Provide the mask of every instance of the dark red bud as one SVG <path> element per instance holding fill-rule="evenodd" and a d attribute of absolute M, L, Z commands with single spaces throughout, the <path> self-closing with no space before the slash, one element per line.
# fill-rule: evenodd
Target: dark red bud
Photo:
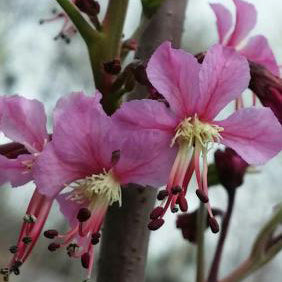
<path fill-rule="evenodd" d="M 50 230 L 45 231 L 43 235 L 47 238 L 49 239 L 53 239 L 58 236 L 58 231 L 54 229 Z"/>
<path fill-rule="evenodd" d="M 97 1 L 91 0 L 76 0 L 75 3 L 75 4 L 80 10 L 81 11 L 85 13 L 89 16 L 93 16 L 98 14 L 100 11 L 100 5 Z"/>
<path fill-rule="evenodd" d="M 182 212 L 186 212 L 188 209 L 188 203 L 185 197 L 183 196 L 179 196 L 178 199 L 178 204 L 180 208 L 180 209 Z"/>
<path fill-rule="evenodd" d="M 85 208 L 81 208 L 78 213 L 77 216 L 78 221 L 83 222 L 87 221 L 91 216 L 91 213 L 89 209 Z"/>
<path fill-rule="evenodd" d="M 248 165 L 235 151 L 230 148 L 226 148 L 225 151 L 217 150 L 215 153 L 215 163 L 220 183 L 227 189 L 227 191 L 230 189 L 234 189 L 242 185 L 243 181 L 244 175 L 248 166 Z"/>
<path fill-rule="evenodd" d="M 49 243 L 48 250 L 52 252 L 53 252 L 57 250 L 59 247 L 60 249 L 60 244 L 56 243 L 51 243 L 50 245 Z"/>
<path fill-rule="evenodd" d="M 159 219 L 152 220 L 148 225 L 148 229 L 152 231 L 154 231 L 158 229 L 164 224 L 164 220 L 161 218 L 157 218 Z"/>
<path fill-rule="evenodd" d="M 161 201 L 161 200 L 165 199 L 168 195 L 169 194 L 167 190 L 160 190 L 157 196 L 157 199 Z"/>
<path fill-rule="evenodd" d="M 81 257 L 81 263 L 83 267 L 87 269 L 89 267 L 90 259 L 90 254 L 88 253 L 84 253 Z"/>
<path fill-rule="evenodd" d="M 208 197 L 202 190 L 198 189 L 197 188 L 196 193 L 197 195 L 201 202 L 202 201 L 203 203 L 207 203 L 209 201 Z"/>
<path fill-rule="evenodd" d="M 150 215 L 150 219 L 152 219 L 152 220 L 156 219 L 160 216 L 161 216 L 164 210 L 164 208 L 160 206 L 159 206 L 154 209 L 153 210 Z"/>
<path fill-rule="evenodd" d="M 208 222 L 212 232 L 214 233 L 218 233 L 219 231 L 219 225 L 217 221 L 214 217 L 209 217 L 208 220 Z"/>
<path fill-rule="evenodd" d="M 121 70 L 121 65 L 120 60 L 116 59 L 115 59 L 111 61 L 109 61 L 104 63 L 104 70 L 108 73 L 113 75 L 117 75 Z"/>

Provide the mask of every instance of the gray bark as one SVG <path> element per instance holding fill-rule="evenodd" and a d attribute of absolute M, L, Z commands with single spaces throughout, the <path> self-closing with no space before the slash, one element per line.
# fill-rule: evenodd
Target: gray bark
<path fill-rule="evenodd" d="M 154 206 L 156 198 L 157 190 L 152 188 L 144 188 L 138 185 L 132 184 L 122 190 L 122 207 L 113 206 L 109 209 L 104 226 L 98 271 L 98 282 L 143 282 L 145 279 L 145 270 L 149 239 L 150 232 L 147 227 L 149 220 L 149 215 Z M 188 0 L 166 0 L 162 5 L 157 12 L 152 18 L 145 29 L 143 34 L 140 39 L 139 46 L 136 56 L 140 59 L 145 61 L 149 59 L 153 52 L 163 41 L 170 40 L 175 48 L 180 46 L 185 16 L 186 7 Z M 144 91 L 138 86 L 136 90 L 131 98 L 139 99 L 144 97 Z"/>

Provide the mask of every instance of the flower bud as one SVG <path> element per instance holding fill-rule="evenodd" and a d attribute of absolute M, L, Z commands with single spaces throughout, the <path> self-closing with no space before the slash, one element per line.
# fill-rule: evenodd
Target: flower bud
<path fill-rule="evenodd" d="M 245 172 L 248 166 L 248 165 L 234 150 L 230 148 L 226 148 L 225 151 L 217 150 L 215 153 L 215 162 L 218 174 L 218 177 L 220 182 L 227 190 L 232 189 L 234 189 L 242 185 Z"/>
<path fill-rule="evenodd" d="M 270 107 L 273 112 L 282 125 L 282 79 L 274 75 L 263 66 L 249 61 L 250 66 L 251 76 L 249 87 L 255 94 L 259 99 L 264 106 Z"/>
<path fill-rule="evenodd" d="M 98 14 L 100 11 L 100 5 L 97 1 L 89 0 L 76 0 L 75 3 L 75 4 L 80 10 L 81 11 L 85 13 L 89 16 L 93 16 Z"/>

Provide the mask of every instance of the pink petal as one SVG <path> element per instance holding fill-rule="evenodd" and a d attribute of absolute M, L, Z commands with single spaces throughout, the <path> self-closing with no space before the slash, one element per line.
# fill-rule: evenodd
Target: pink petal
<path fill-rule="evenodd" d="M 279 77 L 279 67 L 277 63 L 271 48 L 270 47 L 267 40 L 264 36 L 260 35 L 256 35 L 258 36 L 251 37 L 248 42 L 246 46 L 242 49 L 239 52 L 249 60 L 262 65 L 264 66 L 275 75 Z"/>
<path fill-rule="evenodd" d="M 259 108 L 252 107 L 250 108 L 240 109 L 225 120 L 215 123 L 224 128 L 224 131 L 220 133 L 223 138 L 222 143 L 227 146 L 233 148 L 247 163 L 256 165 L 265 163 L 268 160 L 273 157 L 282 150 L 282 128 L 277 119 L 269 108 Z"/>
<path fill-rule="evenodd" d="M 227 33 L 231 30 L 232 24 L 232 16 L 229 10 L 222 5 L 220 4 L 210 4 L 210 5 L 212 9 L 215 14 L 217 22 L 217 27 L 219 38 L 219 43 L 223 43 L 225 38 L 226 38 Z"/>
<path fill-rule="evenodd" d="M 88 97 L 81 93 L 74 93 L 72 94 L 60 99 L 54 111 L 54 126 L 53 141 L 55 150 L 61 161 L 65 162 L 69 165 L 76 166 L 85 170 L 94 172 L 99 171 L 103 168 L 108 168 L 111 160 L 111 153 L 117 148 L 111 148 L 110 140 L 107 136 L 111 136 L 110 130 L 112 129 L 112 121 L 102 110 L 101 106 L 97 100 L 97 96 Z"/>
<path fill-rule="evenodd" d="M 43 152 L 39 156 L 33 168 L 33 174 L 35 182 L 40 193 L 50 197 L 56 196 L 65 186 L 78 179 L 84 178 L 89 172 L 82 167 L 74 166 L 66 163 L 61 160 L 58 156 L 54 150 L 53 142 L 51 140 L 47 145 Z"/>
<path fill-rule="evenodd" d="M 71 227 L 75 226 L 78 222 L 77 219 L 77 215 L 79 210 L 84 207 L 87 207 L 87 203 L 79 203 L 75 201 L 68 199 L 68 197 L 70 197 L 72 193 L 73 192 L 66 192 L 68 193 L 64 193 L 57 196 L 56 199 L 58 201 L 60 208 L 60 210 L 65 217 L 68 221 Z"/>
<path fill-rule="evenodd" d="M 198 115 L 204 120 L 211 120 L 230 102 L 239 96 L 248 86 L 250 78 L 250 73 L 248 61 L 246 59 L 233 49 L 216 44 L 207 52 L 200 71 L 200 90 L 201 96 L 197 98 L 199 101 Z"/>
<path fill-rule="evenodd" d="M 0 156 L 0 184 L 2 184 L 6 182 L 10 182 L 13 188 L 14 187 L 21 186 L 27 183 L 33 179 L 31 171 L 27 170 L 27 167 L 22 163 L 25 162 L 33 162 L 33 158 L 34 159 L 32 155 L 21 155 L 16 159 L 9 159 L 1 155 Z"/>
<path fill-rule="evenodd" d="M 180 117 L 194 114 L 196 105 L 198 101 L 197 98 L 199 90 L 198 89 L 198 75 L 200 66 L 194 56 L 182 50 L 172 49 L 170 42 L 163 42 L 154 53 L 148 63 L 147 71 L 148 77 L 153 86 L 163 95 L 170 105 L 171 109 Z"/>
<path fill-rule="evenodd" d="M 120 159 L 114 168 L 114 172 L 121 184 L 136 183 L 142 185 L 150 185 L 158 187 L 167 183 L 169 172 L 172 166 L 176 153 L 175 149 L 171 149 L 169 146 L 171 141 L 170 135 L 153 131 L 147 132 L 141 132 L 138 131 L 130 133 L 132 134 L 126 138 L 120 149 Z"/>
<path fill-rule="evenodd" d="M 45 144 L 48 139 L 48 134 L 46 128 L 46 117 L 43 104 L 36 100 L 32 100 L 22 97 L 14 95 L 16 96 L 6 97 L 3 100 L 3 113 L 1 123 L 1 129 L 6 136 L 12 140 L 20 143 L 24 145 L 31 153 L 38 152 L 42 151 Z"/>
<path fill-rule="evenodd" d="M 235 47 L 248 35 L 251 30 L 255 27 L 257 18 L 257 13 L 254 5 L 250 3 L 240 0 L 233 0 L 234 3 L 236 7 L 236 22 L 234 30 L 227 44 L 229 46 Z"/>
<path fill-rule="evenodd" d="M 121 108 L 117 110 L 115 114 L 112 116 L 114 120 L 122 130 L 147 130 L 159 130 L 171 133 L 171 138 L 173 138 L 174 131 L 179 122 L 179 121 L 173 114 L 165 105 L 164 103 L 147 99 L 142 100 L 136 100 L 128 102 L 122 104 Z"/>

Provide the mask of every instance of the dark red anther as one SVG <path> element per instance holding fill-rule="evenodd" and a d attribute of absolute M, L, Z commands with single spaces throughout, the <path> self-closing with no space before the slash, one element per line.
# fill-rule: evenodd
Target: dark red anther
<path fill-rule="evenodd" d="M 203 203 L 207 203 L 209 201 L 208 197 L 202 190 L 198 189 L 197 188 L 196 193 L 197 195 L 201 202 L 202 201 Z"/>
<path fill-rule="evenodd" d="M 174 194 L 175 195 L 181 192 L 182 190 L 183 189 L 179 186 L 176 186 L 171 189 L 173 195 Z"/>
<path fill-rule="evenodd" d="M 113 75 L 117 75 L 121 70 L 121 64 L 119 59 L 115 59 L 111 61 L 109 61 L 104 63 L 104 70 L 108 73 Z"/>
<path fill-rule="evenodd" d="M 58 236 L 58 231 L 54 229 L 49 230 L 45 231 L 43 235 L 47 238 L 49 239 L 53 239 Z"/>
<path fill-rule="evenodd" d="M 49 243 L 48 250 L 52 252 L 53 252 L 57 250 L 59 247 L 60 249 L 60 244 L 56 243 L 51 243 L 50 245 Z"/>
<path fill-rule="evenodd" d="M 160 206 L 159 206 L 154 209 L 153 210 L 150 215 L 150 219 L 152 219 L 152 220 L 156 219 L 160 216 L 161 216 L 164 210 L 164 208 Z"/>
<path fill-rule="evenodd" d="M 160 190 L 157 196 L 157 199 L 161 201 L 161 200 L 165 199 L 168 195 L 169 194 L 167 190 Z"/>
<path fill-rule="evenodd" d="M 87 221 L 91 216 L 91 213 L 89 209 L 85 208 L 81 208 L 78 213 L 77 216 L 78 221 L 83 222 Z"/>
<path fill-rule="evenodd" d="M 98 244 L 100 241 L 100 239 L 98 238 L 92 238 L 91 240 L 91 244 L 94 245 Z"/>
<path fill-rule="evenodd" d="M 179 206 L 181 211 L 183 212 L 187 212 L 188 208 L 188 203 L 185 197 L 184 198 L 184 194 L 183 196 L 179 196 L 178 199 L 177 203 L 178 203 Z"/>
<path fill-rule="evenodd" d="M 172 213 L 176 213 L 180 210 L 176 207 L 173 207 L 171 210 Z"/>
<path fill-rule="evenodd" d="M 149 230 L 150 230 L 154 231 L 158 229 L 164 224 L 164 220 L 161 218 L 157 218 L 159 219 L 152 220 L 148 225 Z"/>
<path fill-rule="evenodd" d="M 92 234 L 92 239 L 95 238 L 99 239 L 101 236 L 102 235 L 98 232 Z"/>
<path fill-rule="evenodd" d="M 88 253 L 84 253 L 81 257 L 81 263 L 83 267 L 87 269 L 89 267 L 90 259 L 90 254 Z"/>
<path fill-rule="evenodd" d="M 31 243 L 32 242 L 32 238 L 27 236 L 23 238 L 22 241 L 23 243 L 27 245 Z"/>
<path fill-rule="evenodd" d="M 217 221 L 214 217 L 209 217 L 208 220 L 208 222 L 212 232 L 214 233 L 218 233 L 219 231 L 219 225 Z"/>
<path fill-rule="evenodd" d="M 11 246 L 9 249 L 9 251 L 13 254 L 17 253 L 18 249 L 18 247 L 16 246 Z"/>

